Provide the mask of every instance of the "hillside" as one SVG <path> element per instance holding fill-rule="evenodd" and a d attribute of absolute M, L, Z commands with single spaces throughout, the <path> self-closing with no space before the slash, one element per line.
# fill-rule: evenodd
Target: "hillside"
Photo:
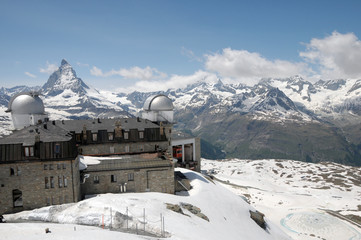
<path fill-rule="evenodd" d="M 238 196 L 216 183 L 208 180 L 199 174 L 188 170 L 180 169 L 191 180 L 192 190 L 176 195 L 157 193 L 134 193 L 98 195 L 78 203 L 53 206 L 4 216 L 8 222 L 21 220 L 32 221 L 44 221 L 54 223 L 62 223 L 63 228 L 49 224 L 41 224 L 43 229 L 39 229 L 38 224 L 33 223 L 31 229 L 24 223 L 14 223 L 0 224 L 0 230 L 2 234 L 2 239 L 13 240 L 21 238 L 25 232 L 13 230 L 20 227 L 26 229 L 27 239 L 62 239 L 61 235 L 63 231 L 71 239 L 97 239 L 101 236 L 110 239 L 118 239 L 122 237 L 128 239 L 157 239 L 152 237 L 137 236 L 93 228 L 87 229 L 77 225 L 101 226 L 103 221 L 106 228 L 112 227 L 115 231 L 126 231 L 128 218 L 128 227 L 135 234 L 137 227 L 140 233 L 144 226 L 144 210 L 145 212 L 145 230 L 154 236 L 158 236 L 162 234 L 160 215 L 164 218 L 164 235 L 169 239 L 220 239 L 224 238 L 241 240 L 278 239 L 291 239 L 267 219 L 267 230 L 262 229 L 250 217 L 250 210 L 255 211 L 255 209 Z M 43 227 L 49 227 L 52 233 L 46 235 Z M 80 229 L 69 235 L 69 228 Z M 89 235 L 89 229 L 95 232 Z M 78 233 L 78 231 L 86 233 L 83 235 Z M 103 231 L 105 235 L 101 235 L 99 231 Z M 71 226 L 67 224 L 76 224 Z"/>
<path fill-rule="evenodd" d="M 221 181 L 228 188 L 235 193 L 246 197 L 250 203 L 263 213 L 294 239 L 301 240 L 313 240 L 317 239 L 338 240 L 361 239 L 361 169 L 338 164 L 325 162 L 317 164 L 296 161 L 267 159 L 263 160 L 252 160 L 231 159 L 218 161 L 202 160 L 202 169 Z"/>

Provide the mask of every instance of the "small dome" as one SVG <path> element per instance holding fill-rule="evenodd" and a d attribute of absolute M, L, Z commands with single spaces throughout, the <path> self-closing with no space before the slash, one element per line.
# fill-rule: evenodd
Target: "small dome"
<path fill-rule="evenodd" d="M 44 106 L 43 102 L 36 93 L 21 93 L 19 94 L 14 96 L 9 103 L 9 107 L 8 112 L 12 112 L 12 114 L 44 114 Z"/>
<path fill-rule="evenodd" d="M 146 111 L 173 111 L 174 108 L 173 105 L 172 101 L 167 96 L 159 94 L 160 95 L 156 95 L 148 97 L 144 104 L 143 109 Z"/>

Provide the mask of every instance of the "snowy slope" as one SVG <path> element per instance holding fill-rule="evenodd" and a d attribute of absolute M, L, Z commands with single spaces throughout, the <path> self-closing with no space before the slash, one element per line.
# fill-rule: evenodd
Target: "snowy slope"
<path fill-rule="evenodd" d="M 345 216 L 352 215 L 361 217 L 361 169 L 332 163 L 313 164 L 295 161 L 277 160 L 260 160 L 254 161 L 233 159 L 220 161 L 202 160 L 202 169 L 206 170 L 217 178 L 224 181 L 224 185 L 237 194 L 246 196 L 252 205 L 262 212 L 294 239 L 319 239 L 336 240 L 361 239 L 361 225 L 356 226 L 326 213 L 332 211 Z"/>
<path fill-rule="evenodd" d="M 255 210 L 241 198 L 223 187 L 206 179 L 197 173 L 182 169 L 181 171 L 190 179 L 193 189 L 180 195 L 174 195 L 158 193 L 142 193 L 108 194 L 101 195 L 73 204 L 68 204 L 57 206 L 52 206 L 5 216 L 6 221 L 11 221 L 23 219 L 32 221 L 36 220 L 70 224 L 76 224 L 100 226 L 104 215 L 104 223 L 107 228 L 112 224 L 113 228 L 126 230 L 126 223 L 127 209 L 128 207 L 129 227 L 135 231 L 136 227 L 142 230 L 144 226 L 143 213 L 145 208 L 145 230 L 158 236 L 161 232 L 160 214 L 164 215 L 165 233 L 168 239 L 237 239 L 254 240 L 265 239 L 291 239 L 267 219 L 267 232 L 258 226 L 250 217 L 249 210 Z M 182 207 L 183 214 L 167 209 L 167 203 L 181 206 L 186 203 L 194 206 L 200 209 L 201 213 L 208 217 L 209 221 L 199 217 Z M 20 224 L 0 224 L 0 232 L 9 227 L 14 229 L 25 226 Z M 19 239 L 19 234 L 7 231 L 6 239 L 12 240 Z M 98 235 L 91 236 L 87 234 L 77 239 L 98 239 Z M 37 235 L 38 239 L 47 239 L 44 233 Z M 108 234 L 109 239 L 116 239 L 115 235 Z M 69 225 L 64 225 L 64 229 L 69 229 Z M 119 234 L 118 238 L 125 235 Z"/>

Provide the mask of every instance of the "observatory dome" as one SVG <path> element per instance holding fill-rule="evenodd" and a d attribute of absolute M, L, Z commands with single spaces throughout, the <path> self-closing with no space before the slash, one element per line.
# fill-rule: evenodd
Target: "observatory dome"
<path fill-rule="evenodd" d="M 45 111 L 43 102 L 36 93 L 21 93 L 21 94 L 14 96 L 9 103 L 9 108 L 7 111 L 12 113 L 13 114 L 44 114 Z"/>
<path fill-rule="evenodd" d="M 159 95 L 155 95 L 148 97 L 144 104 L 143 109 L 143 110 L 148 111 L 173 111 L 174 107 L 172 101 L 167 96 L 160 94 Z"/>

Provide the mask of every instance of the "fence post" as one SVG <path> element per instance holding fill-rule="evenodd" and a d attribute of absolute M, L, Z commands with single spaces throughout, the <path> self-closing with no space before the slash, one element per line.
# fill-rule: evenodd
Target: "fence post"
<path fill-rule="evenodd" d="M 110 229 L 112 229 L 112 207 L 110 207 Z"/>
<path fill-rule="evenodd" d="M 127 231 L 128 229 L 128 218 L 129 220 L 128 213 L 128 206 L 126 209 L 127 223 Z"/>
<path fill-rule="evenodd" d="M 145 223 L 146 225 L 145 220 L 145 207 L 143 210 L 143 217 L 144 225 L 143 223 L 144 227 L 143 225 L 144 229 L 144 233 L 145 231 Z"/>

